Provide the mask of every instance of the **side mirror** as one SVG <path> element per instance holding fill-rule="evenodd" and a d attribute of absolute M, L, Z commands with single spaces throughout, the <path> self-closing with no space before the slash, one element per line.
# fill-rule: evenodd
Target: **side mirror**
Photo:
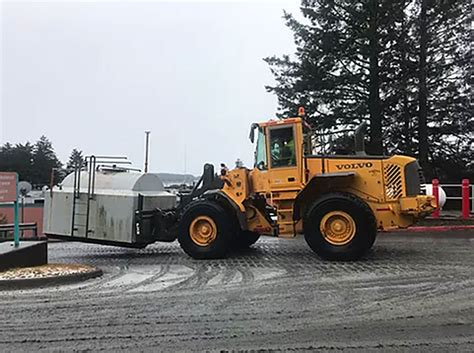
<path fill-rule="evenodd" d="M 258 126 L 259 125 L 255 123 L 251 125 L 250 130 L 249 138 L 252 144 L 253 142 L 254 144 L 255 136 L 255 130 Z"/>

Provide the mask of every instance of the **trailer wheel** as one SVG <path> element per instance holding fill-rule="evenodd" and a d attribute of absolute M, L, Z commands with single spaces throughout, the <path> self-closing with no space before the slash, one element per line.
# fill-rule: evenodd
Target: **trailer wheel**
<path fill-rule="evenodd" d="M 313 204 L 306 215 L 303 226 L 304 230 L 305 240 L 313 251 L 324 258 L 332 260 L 351 260 L 359 258 L 365 254 L 372 246 L 375 240 L 376 234 L 376 220 L 369 206 L 361 200 L 350 194 L 338 193 L 324 195 Z"/>
<path fill-rule="evenodd" d="M 260 234 L 255 232 L 249 231 L 241 231 L 238 235 L 235 240 L 235 243 L 236 247 L 242 249 L 247 248 L 256 243 L 260 237 Z"/>
<path fill-rule="evenodd" d="M 196 259 L 206 259 L 221 258 L 226 255 L 232 242 L 233 235 L 233 231 L 230 218 L 223 208 L 215 202 L 207 200 L 197 200 L 188 205 L 181 218 L 179 225 L 179 229 L 178 240 L 183 250 L 190 256 Z"/>

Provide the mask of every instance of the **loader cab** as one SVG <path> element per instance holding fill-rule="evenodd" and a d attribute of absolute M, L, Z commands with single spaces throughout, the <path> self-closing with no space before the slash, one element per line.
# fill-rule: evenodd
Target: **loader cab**
<path fill-rule="evenodd" d="M 303 164 L 302 166 L 303 154 L 302 147 L 303 145 L 302 122 L 300 118 L 289 118 L 284 120 L 270 121 L 251 125 L 251 132 L 250 137 L 251 141 L 255 143 L 254 162 L 254 168 L 259 171 L 254 173 L 268 182 L 266 188 L 272 190 L 298 190 L 301 188 L 303 173 Z M 263 185 L 261 181 L 255 185 Z"/>

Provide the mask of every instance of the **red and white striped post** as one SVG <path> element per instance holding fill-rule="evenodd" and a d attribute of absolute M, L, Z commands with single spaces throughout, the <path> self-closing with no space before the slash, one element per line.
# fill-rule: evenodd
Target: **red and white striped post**
<path fill-rule="evenodd" d="M 439 201 L 439 180 L 437 179 L 433 179 L 432 182 L 432 193 L 436 201 L 436 205 L 437 205 L 435 210 L 432 214 L 432 217 L 435 218 L 439 218 L 440 214 Z"/>
<path fill-rule="evenodd" d="M 469 217 L 469 190 L 469 179 L 463 179 L 462 182 L 462 218 L 464 219 L 468 219 Z"/>

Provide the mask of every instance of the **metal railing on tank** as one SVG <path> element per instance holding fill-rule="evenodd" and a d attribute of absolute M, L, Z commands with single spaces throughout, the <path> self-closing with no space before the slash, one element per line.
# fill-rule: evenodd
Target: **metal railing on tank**
<path fill-rule="evenodd" d="M 81 192 L 80 183 L 82 170 L 88 172 L 87 181 L 86 207 L 85 220 L 85 237 L 87 237 L 90 232 L 89 225 L 91 202 L 94 198 L 95 192 L 96 172 L 99 170 L 108 170 L 119 171 L 140 170 L 127 167 L 120 167 L 124 165 L 130 165 L 133 163 L 125 156 L 101 156 L 91 155 L 84 158 L 84 163 L 81 162 L 74 167 L 72 213 L 71 232 L 71 236 L 80 228 L 76 221 L 77 212 L 77 202 L 80 198 Z"/>

